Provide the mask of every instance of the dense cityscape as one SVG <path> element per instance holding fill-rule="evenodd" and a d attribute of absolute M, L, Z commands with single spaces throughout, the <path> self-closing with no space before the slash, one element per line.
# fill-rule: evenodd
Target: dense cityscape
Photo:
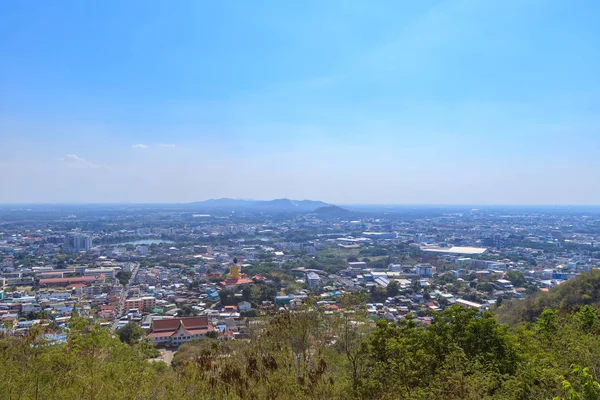
<path fill-rule="evenodd" d="M 383 0 L 210 2 L 189 0 L 69 1 L 0 1 L 0 400 L 600 400 L 600 23 L 600 1 L 444 0 L 398 1 Z"/>
<path fill-rule="evenodd" d="M 37 324 L 45 329 L 47 337 L 58 342 L 65 342 L 70 318 L 76 313 L 118 332 L 136 326 L 144 339 L 159 349 L 155 355 L 169 361 L 181 344 L 206 336 L 224 340 L 246 339 L 255 320 L 300 308 L 308 298 L 328 316 L 349 311 L 337 301 L 348 294 L 362 295 L 362 301 L 351 307 L 364 306 L 370 319 L 400 322 L 408 316 L 421 325 L 431 324 L 432 313 L 456 305 L 481 311 L 496 309 L 506 300 L 516 300 L 548 290 L 600 266 L 600 212 L 592 207 L 340 207 L 319 202 L 282 200 L 256 202 L 223 199 L 180 205 L 3 206 L 0 211 L 0 316 L 5 334 L 24 335 Z"/>

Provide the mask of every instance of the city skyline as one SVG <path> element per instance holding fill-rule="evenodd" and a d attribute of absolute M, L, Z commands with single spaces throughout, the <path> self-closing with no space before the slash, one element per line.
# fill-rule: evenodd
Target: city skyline
<path fill-rule="evenodd" d="M 0 3 L 0 175 L 3 183 L 0 204 L 65 203 L 183 203 L 215 198 L 312 199 L 334 204 L 525 205 L 600 205 L 600 137 L 599 29 L 595 20 L 600 4 L 587 0 L 576 6 L 569 2 L 455 0 L 406 3 L 355 1 L 295 5 L 266 2 L 250 5 L 201 4 L 189 1 L 172 5 L 157 1 L 77 5 L 63 1 L 50 4 Z"/>

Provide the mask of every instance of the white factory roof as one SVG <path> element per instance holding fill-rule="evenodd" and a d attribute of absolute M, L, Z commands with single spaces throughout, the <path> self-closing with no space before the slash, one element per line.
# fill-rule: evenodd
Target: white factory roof
<path fill-rule="evenodd" d="M 487 250 L 486 248 L 470 247 L 457 246 L 449 247 L 428 246 L 424 246 L 420 248 L 423 251 L 432 252 L 453 254 L 472 255 L 477 255 L 484 254 Z"/>

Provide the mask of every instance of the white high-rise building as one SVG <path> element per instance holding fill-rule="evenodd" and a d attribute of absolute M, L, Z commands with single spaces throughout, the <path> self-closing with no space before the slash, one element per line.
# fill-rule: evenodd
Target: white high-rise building
<path fill-rule="evenodd" d="M 66 251 L 77 252 L 90 250 L 92 247 L 92 239 L 90 236 L 81 234 L 73 234 L 68 236 L 64 247 Z"/>

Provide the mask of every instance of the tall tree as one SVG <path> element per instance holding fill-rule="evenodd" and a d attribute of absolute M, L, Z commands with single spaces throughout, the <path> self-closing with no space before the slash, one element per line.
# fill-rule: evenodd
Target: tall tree
<path fill-rule="evenodd" d="M 123 342 L 131 345 L 136 343 L 142 338 L 144 333 L 141 327 L 134 322 L 130 321 L 123 327 L 118 329 L 117 332 L 119 339 Z"/>

